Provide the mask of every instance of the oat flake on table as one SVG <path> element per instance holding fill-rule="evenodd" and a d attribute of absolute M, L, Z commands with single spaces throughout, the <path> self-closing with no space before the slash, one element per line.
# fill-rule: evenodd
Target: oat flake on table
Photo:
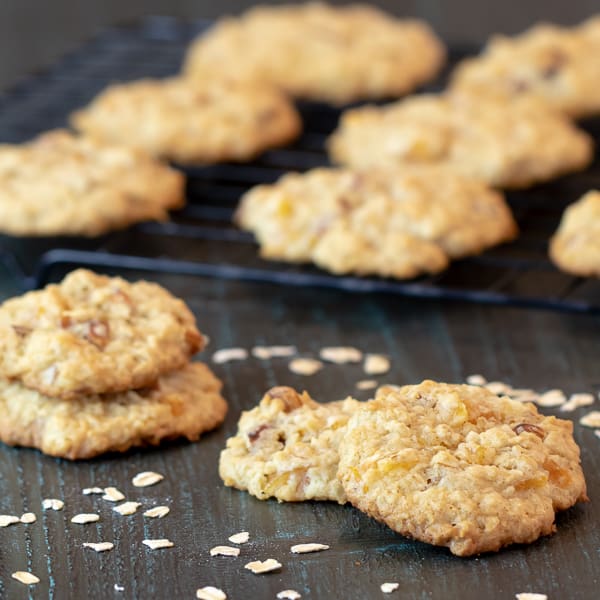
<path fill-rule="evenodd" d="M 238 548 L 227 546 L 216 546 L 210 549 L 210 556 L 227 556 L 232 557 L 230 556 L 237 557 L 240 553 L 240 549 Z"/>
<path fill-rule="evenodd" d="M 386 356 L 381 354 L 368 354 L 366 357 L 363 368 L 364 372 L 369 375 L 378 375 L 387 373 L 391 367 L 390 359 Z"/>
<path fill-rule="evenodd" d="M 382 592 L 388 594 L 393 592 L 399 588 L 399 583 L 395 582 L 387 582 L 382 584 L 381 584 L 380 588 Z"/>
<path fill-rule="evenodd" d="M 196 598 L 200 600 L 226 600 L 227 596 L 222 590 L 213 586 L 206 586 L 201 588 L 196 591 Z"/>
<path fill-rule="evenodd" d="M 131 515 L 137 512 L 137 510 L 141 505 L 141 503 L 133 501 L 129 501 L 115 507 L 114 506 L 112 510 L 122 515 L 122 516 L 126 516 Z"/>
<path fill-rule="evenodd" d="M 42 506 L 43 510 L 53 510 L 58 511 L 64 509 L 64 502 L 59 499 L 48 498 L 42 500 Z"/>
<path fill-rule="evenodd" d="M 566 397 L 563 391 L 559 389 L 552 389 L 540 394 L 540 395 L 537 401 L 537 404 L 543 407 L 554 407 L 562 405 L 566 402 Z"/>
<path fill-rule="evenodd" d="M 37 521 L 37 518 L 35 514 L 31 512 L 28 512 L 23 514 L 20 518 L 20 522 L 24 524 L 31 524 Z"/>
<path fill-rule="evenodd" d="M 327 550 L 330 548 L 328 545 L 317 543 L 306 543 L 294 545 L 290 548 L 291 552 L 296 554 L 317 552 Z"/>
<path fill-rule="evenodd" d="M 246 564 L 244 568 L 249 570 L 255 574 L 259 574 L 271 572 L 279 569 L 283 566 L 277 560 L 270 558 L 263 561 L 253 561 Z"/>
<path fill-rule="evenodd" d="M 82 492 L 85 495 L 99 494 L 103 494 L 105 493 L 104 488 L 96 487 L 91 487 L 89 488 L 84 488 Z"/>
<path fill-rule="evenodd" d="M 6 527 L 20 522 L 20 521 L 19 517 L 11 515 L 0 515 L 0 527 Z"/>
<path fill-rule="evenodd" d="M 356 363 L 362 361 L 363 353 L 355 347 L 345 346 L 340 346 L 338 347 L 323 347 L 319 353 L 321 359 L 337 364 Z"/>
<path fill-rule="evenodd" d="M 560 406 L 560 411 L 565 412 L 570 412 L 575 410 L 580 407 L 590 406 L 594 403 L 595 399 L 594 395 L 589 393 L 575 393 L 570 396 L 568 401 Z"/>
<path fill-rule="evenodd" d="M 487 379 L 483 376 L 480 374 L 473 374 L 468 376 L 467 376 L 466 380 L 467 384 L 472 385 L 479 386 L 483 386 L 487 383 Z"/>
<path fill-rule="evenodd" d="M 297 353 L 297 350 L 295 346 L 256 346 L 252 348 L 251 353 L 254 357 L 263 360 L 267 360 L 271 358 L 275 358 L 290 357 Z"/>
<path fill-rule="evenodd" d="M 249 532 L 245 531 L 244 531 L 231 535 L 228 539 L 230 542 L 238 544 L 242 544 L 248 542 L 249 538 Z"/>
<path fill-rule="evenodd" d="M 13 573 L 12 573 L 11 577 L 16 580 L 23 584 L 28 585 L 34 585 L 40 582 L 40 579 L 32 573 L 24 571 L 18 571 Z"/>
<path fill-rule="evenodd" d="M 375 389 L 378 385 L 378 381 L 374 380 L 361 380 L 355 383 L 356 387 L 359 390 L 366 390 Z"/>
<path fill-rule="evenodd" d="M 158 483 L 164 479 L 164 476 L 156 472 L 148 471 L 144 472 L 140 472 L 132 478 L 132 484 L 136 487 L 146 487 L 154 485 Z"/>
<path fill-rule="evenodd" d="M 323 368 L 323 363 L 318 360 L 310 358 L 298 358 L 290 361 L 289 366 L 290 371 L 296 374 L 308 376 L 313 375 L 319 371 Z"/>
<path fill-rule="evenodd" d="M 221 364 L 235 360 L 244 360 L 248 358 L 248 353 L 246 349 L 237 347 L 232 348 L 227 348 L 221 349 L 215 352 L 212 357 L 212 361 L 217 364 Z"/>
<path fill-rule="evenodd" d="M 85 542 L 81 545 L 85 548 L 89 548 L 97 552 L 103 552 L 114 549 L 114 544 L 110 542 L 101 542 L 95 543 L 89 542 Z"/>
<path fill-rule="evenodd" d="M 290 590 L 284 590 L 280 592 L 277 593 L 276 598 L 279 600 L 298 600 L 301 598 L 301 594 L 295 590 L 288 589 Z"/>
<path fill-rule="evenodd" d="M 121 501 L 125 499 L 125 495 L 119 490 L 115 487 L 105 487 L 104 490 L 104 494 L 101 499 L 113 502 L 117 502 Z"/>
<path fill-rule="evenodd" d="M 82 513 L 74 516 L 71 520 L 72 523 L 81 524 L 85 524 L 99 521 L 101 517 L 97 514 L 93 513 Z"/>
<path fill-rule="evenodd" d="M 523 593 L 519 593 L 515 595 L 516 599 L 519 600 L 547 600 L 547 595 L 538 593 L 531 593 L 525 592 Z"/>
<path fill-rule="evenodd" d="M 596 428 L 600 427 L 600 411 L 591 411 L 582 417 L 579 422 L 583 426 Z"/>
<path fill-rule="evenodd" d="M 170 548 L 174 546 L 173 542 L 165 538 L 161 539 L 145 539 L 141 542 L 148 547 L 153 550 L 157 549 Z"/>
<path fill-rule="evenodd" d="M 147 510 L 143 514 L 143 516 L 151 518 L 161 518 L 167 515 L 170 511 L 169 507 L 165 506 L 158 506 Z"/>

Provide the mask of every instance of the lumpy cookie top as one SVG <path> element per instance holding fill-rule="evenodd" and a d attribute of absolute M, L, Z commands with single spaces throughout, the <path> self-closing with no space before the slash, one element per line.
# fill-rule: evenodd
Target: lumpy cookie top
<path fill-rule="evenodd" d="M 572 437 L 572 422 L 541 415 L 534 406 L 499 397 L 480 387 L 425 381 L 418 385 L 380 388 L 374 400 L 361 406 L 350 419 L 340 447 L 339 475 L 349 500 L 356 506 L 400 533 L 430 543 L 449 547 L 454 554 L 464 556 L 498 549 L 508 544 L 530 542 L 553 531 L 555 511 L 565 509 L 586 498 L 586 488 L 577 446 Z"/>
<path fill-rule="evenodd" d="M 158 285 L 144 281 L 130 283 L 120 278 L 110 278 L 81 269 L 71 273 L 58 285 L 53 285 L 4 302 L 0 307 L 0 375 L 6 379 L 15 380 L 48 396 L 69 399 L 84 395 L 122 391 L 151 385 L 163 373 L 183 367 L 191 356 L 204 347 L 204 339 L 196 327 L 194 316 L 184 303 Z"/>
<path fill-rule="evenodd" d="M 447 166 L 458 172 L 477 178 L 497 187 L 521 188 L 585 168 L 593 159 L 593 143 L 588 135 L 574 126 L 568 118 L 549 107 L 546 102 L 536 97 L 527 96 L 510 99 L 504 95 L 492 93 L 476 94 L 455 92 L 436 95 L 421 95 L 380 107 L 369 106 L 347 111 L 343 114 L 338 128 L 329 140 L 329 152 L 333 161 L 360 168 L 376 165 L 399 166 L 410 164 L 435 164 Z"/>
<path fill-rule="evenodd" d="M 392 97 L 407 93 L 434 77 L 444 62 L 445 52 L 442 44 L 426 23 L 416 20 L 398 20 L 375 8 L 364 5 L 338 7 L 312 2 L 299 5 L 272 7 L 261 6 L 251 9 L 240 17 L 223 19 L 193 44 L 186 59 L 185 72 L 193 76 L 218 67 L 226 72 L 267 81 L 298 97 L 340 104 L 362 99 Z"/>
<path fill-rule="evenodd" d="M 322 404 L 314 401 L 306 392 L 299 394 L 290 387 L 276 387 L 267 392 L 258 406 L 251 410 L 243 412 L 239 422 L 237 435 L 228 440 L 226 449 L 221 453 L 219 471 L 226 485 L 245 490 L 260 499 L 276 498 L 280 501 L 329 500 L 343 503 L 347 500 L 336 475 L 338 464 L 338 446 L 343 435 L 349 417 L 360 403 L 353 399 Z"/>
<path fill-rule="evenodd" d="M 470 90 L 496 90 L 514 97 L 533 93 L 539 96 L 556 108 L 573 117 L 589 116 L 600 112 L 600 89 L 598 85 L 600 78 L 600 17 L 594 17 L 577 27 L 565 28 L 548 24 L 540 24 L 515 37 L 495 36 L 488 44 L 480 56 L 467 59 L 458 66 L 453 76 L 451 87 Z"/>
<path fill-rule="evenodd" d="M 5 233 L 22 236 L 82 235 L 94 236 L 144 220 L 164 220 L 168 218 L 167 210 L 182 206 L 185 200 L 183 175 L 143 153 L 124 147 L 74 135 L 64 130 L 54 130 L 22 145 L 0 145 L 0 230 Z"/>
<path fill-rule="evenodd" d="M 294 139 L 300 133 L 301 123 L 298 113 L 285 95 L 268 84 L 224 78 L 222 74 L 216 75 L 212 73 L 193 82 L 184 78 L 157 80 L 148 79 L 110 86 L 87 107 L 72 115 L 72 123 L 78 129 L 96 138 L 134 146 L 155 155 L 183 163 L 212 163 L 230 160 L 235 161 L 249 160 L 269 148 L 282 145 Z"/>

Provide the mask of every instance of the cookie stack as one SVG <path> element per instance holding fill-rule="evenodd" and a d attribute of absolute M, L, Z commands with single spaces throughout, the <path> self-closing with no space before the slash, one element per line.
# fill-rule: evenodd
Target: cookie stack
<path fill-rule="evenodd" d="M 555 513 L 587 499 L 579 449 L 573 438 L 573 422 L 540 415 L 534 405 L 496 396 L 482 387 L 427 382 L 403 387 L 385 386 L 378 389 L 374 400 L 360 402 L 350 398 L 322 405 L 286 386 L 269 390 L 257 408 L 242 414 L 236 436 L 229 439 L 221 455 L 219 470 L 225 484 L 244 490 L 261 499 L 273 497 L 280 501 L 331 500 L 342 504 L 346 501 L 405 536 L 449 548 L 455 555 L 466 556 L 499 549 L 512 543 L 527 543 L 555 531 Z"/>
<path fill-rule="evenodd" d="M 221 383 L 204 364 L 190 362 L 190 357 L 203 348 L 205 339 L 196 327 L 194 316 L 184 303 L 156 284 L 143 281 L 130 283 L 120 278 L 101 276 L 86 270 L 77 270 L 68 275 L 61 283 L 7 301 L 0 306 L 0 439 L 6 444 L 34 447 L 49 455 L 72 459 L 90 458 L 106 452 L 122 452 L 134 446 L 155 445 L 166 439 L 181 437 L 193 440 L 222 422 L 228 406 L 220 394 Z"/>

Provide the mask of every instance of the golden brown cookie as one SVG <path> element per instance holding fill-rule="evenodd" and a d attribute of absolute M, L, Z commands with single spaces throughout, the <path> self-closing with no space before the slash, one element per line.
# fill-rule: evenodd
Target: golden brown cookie
<path fill-rule="evenodd" d="M 269 82 L 297 97 L 341 104 L 363 99 L 394 97 L 410 92 L 436 75 L 444 62 L 445 52 L 443 45 L 424 21 L 396 19 L 371 6 L 357 4 L 341 7 L 335 7 L 315 2 L 294 5 L 255 7 L 239 17 L 223 19 L 193 44 L 187 56 L 185 72 L 193 77 L 203 77 L 217 67 L 229 75 L 248 77 Z"/>
<path fill-rule="evenodd" d="M 452 81 L 452 88 L 486 93 L 497 91 L 513 97 L 535 93 L 557 109 L 573 117 L 582 117 L 600 113 L 600 89 L 598 85 L 600 78 L 600 17 L 595 17 L 576 27 L 567 28 L 549 24 L 539 24 L 515 37 L 495 36 L 487 45 L 480 56 L 464 60 L 456 69 Z"/>
<path fill-rule="evenodd" d="M 54 130 L 22 145 L 0 145 L 0 232 L 18 236 L 39 236 L 72 235 L 95 236 L 145 220 L 167 220 L 169 210 L 180 207 L 185 203 L 183 175 L 141 152 L 75 135 L 63 130 Z"/>
<path fill-rule="evenodd" d="M 553 261 L 560 269 L 576 275 L 588 277 L 600 277 L 600 191 L 590 191 L 566 209 L 558 229 L 550 243 L 550 256 Z"/>
<path fill-rule="evenodd" d="M 533 404 L 525 404 L 495 395 L 481 387 L 425 381 L 418 385 L 380 388 L 375 399 L 361 406 L 349 420 L 340 448 L 339 477 L 349 500 L 353 505 L 400 533 L 428 543 L 449 547 L 452 553 L 462 556 L 497 550 L 512 543 L 528 543 L 555 530 L 555 513 L 587 499 L 584 475 L 581 469 L 579 449 L 572 437 L 573 422 L 540 415 Z"/>
<path fill-rule="evenodd" d="M 360 168 L 380 165 L 395 167 L 418 164 L 432 164 L 449 167 L 458 172 L 502 188 L 522 188 L 585 168 L 593 159 L 593 143 L 588 135 L 574 126 L 569 119 L 546 105 L 545 101 L 529 96 L 512 99 L 492 94 L 449 93 L 438 95 L 421 95 L 381 107 L 368 106 L 343 113 L 338 129 L 329 140 L 329 153 L 334 162 Z"/>
<path fill-rule="evenodd" d="M 203 433 L 221 425 L 227 410 L 227 404 L 220 394 L 222 384 L 205 364 L 192 363 L 177 371 L 161 376 L 153 387 L 103 395 L 79 396 L 70 400 L 51 398 L 17 384 L 0 380 L 0 441 L 11 445 L 37 448 L 46 454 L 69 459 L 88 459 L 107 452 L 123 452 L 133 447 L 159 444 L 163 441 L 182 437 L 194 442 Z"/>
<path fill-rule="evenodd" d="M 259 499 L 276 498 L 280 501 L 331 500 L 343 504 L 347 499 L 336 477 L 339 457 L 337 451 L 347 420 L 360 403 L 355 399 L 320 404 L 311 399 L 307 393 L 299 394 L 289 387 L 276 387 L 267 392 L 258 406 L 251 410 L 243 412 L 239 421 L 237 434 L 228 440 L 226 449 L 221 452 L 219 472 L 225 484 L 248 492 Z"/>
<path fill-rule="evenodd" d="M 352 273 L 407 278 L 443 270 L 451 259 L 477 253 L 516 236 L 517 227 L 502 195 L 479 182 L 437 166 L 408 166 L 397 169 L 375 169 L 356 171 L 345 169 L 316 169 L 303 174 L 288 174 L 273 185 L 263 185 L 250 190 L 242 199 L 236 218 L 238 225 L 254 233 L 261 247 L 261 255 L 266 258 L 298 262 L 312 261 L 319 266 L 337 274 Z"/>
<path fill-rule="evenodd" d="M 183 78 L 172 78 L 164 80 L 143 80 L 110 86 L 86 108 L 75 113 L 72 117 L 74 127 L 95 138 L 130 145 L 144 150 L 154 155 L 186 164 L 214 163 L 224 161 L 248 161 L 269 148 L 285 145 L 298 136 L 301 130 L 301 123 L 298 113 L 285 95 L 267 84 L 227 79 L 222 76 L 205 77 L 195 83 Z"/>
<path fill-rule="evenodd" d="M 19 382 L 48 396 L 70 400 L 86 395 L 122 391 L 151 385 L 164 373 L 183 367 L 191 356 L 204 347 L 204 339 L 196 327 L 194 316 L 184 303 L 156 284 L 143 281 L 130 283 L 118 277 L 111 278 L 80 269 L 69 274 L 61 283 L 8 300 L 0 306 L 0 377 Z"/>

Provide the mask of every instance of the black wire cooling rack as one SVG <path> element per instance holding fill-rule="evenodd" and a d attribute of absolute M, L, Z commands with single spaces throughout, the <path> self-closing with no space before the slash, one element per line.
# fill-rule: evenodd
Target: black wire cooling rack
<path fill-rule="evenodd" d="M 516 242 L 490 250 L 482 255 L 455 262 L 442 274 L 404 282 L 390 279 L 334 276 L 314 267 L 263 261 L 251 236 L 232 227 L 230 219 L 242 193 L 255 184 L 276 181 L 284 172 L 328 165 L 323 142 L 336 125 L 340 111 L 324 105 L 301 103 L 300 108 L 306 131 L 296 143 L 284 149 L 269 151 L 252 163 L 219 165 L 184 169 L 188 178 L 188 205 L 167 223 L 148 223 L 94 240 L 67 238 L 14 238 L 0 235 L 0 257 L 21 279 L 25 288 L 43 285 L 54 266 L 115 267 L 267 282 L 295 286 L 324 286 L 354 292 L 386 292 L 418 297 L 448 298 L 479 302 L 542 307 L 583 312 L 600 311 L 600 282 L 573 277 L 558 271 L 547 259 L 547 245 L 565 207 L 591 188 L 600 188 L 600 160 L 586 171 L 524 192 L 507 194 L 522 232 Z M 205 22 L 190 23 L 164 17 L 151 17 L 137 25 L 107 30 L 47 71 L 34 75 L 0 97 L 0 142 L 22 142 L 47 129 L 66 126 L 69 113 L 86 104 L 108 83 L 147 77 L 161 77 L 177 73 L 187 44 L 209 24 Z M 600 141 L 600 120 L 582 124 L 596 139 Z M 458 49 L 451 53 L 451 64 L 466 53 Z"/>

